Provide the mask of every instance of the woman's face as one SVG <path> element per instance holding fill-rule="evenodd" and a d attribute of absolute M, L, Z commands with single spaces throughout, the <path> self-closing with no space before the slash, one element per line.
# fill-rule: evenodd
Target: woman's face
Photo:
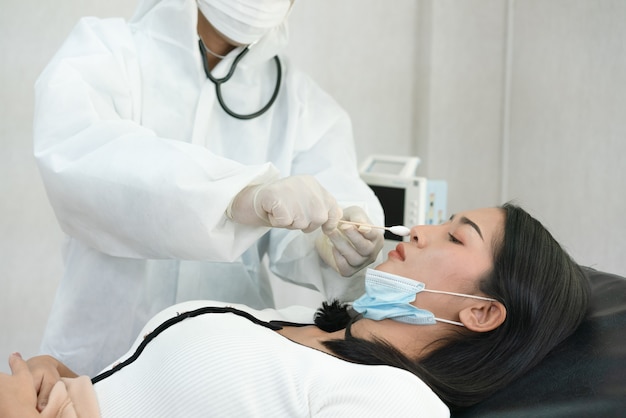
<path fill-rule="evenodd" d="M 377 269 L 425 283 L 426 289 L 438 290 L 483 296 L 478 289 L 478 281 L 493 268 L 494 243 L 501 242 L 504 226 L 505 215 L 503 210 L 498 208 L 485 208 L 463 212 L 453 215 L 449 221 L 440 225 L 432 225 L 416 226 L 411 229 L 410 241 L 399 244 L 395 250 L 389 252 L 387 260 L 375 268 Z M 418 294 L 413 304 L 420 307 L 434 312 L 436 316 L 446 318 L 448 314 L 453 315 L 459 309 L 452 309 L 463 303 L 463 298 L 422 292 Z"/>
<path fill-rule="evenodd" d="M 479 290 L 478 285 L 480 280 L 493 269 L 494 244 L 502 242 L 505 217 L 505 211 L 497 208 L 488 208 L 457 213 L 445 224 L 412 227 L 410 241 L 398 244 L 395 250 L 390 251 L 387 260 L 376 267 L 376 269 L 425 283 L 426 289 L 488 297 Z M 364 318 L 353 323 L 351 329 L 352 335 L 359 338 L 385 340 L 411 358 L 421 358 L 434 348 L 433 342 L 440 341 L 454 325 L 439 322 L 435 325 L 417 326 L 388 319 L 378 321 Z M 499 303 L 479 301 L 473 298 L 428 292 L 418 292 L 412 305 L 430 311 L 437 318 L 461 322 L 461 311 L 475 330 L 491 330 L 491 322 L 497 327 L 506 316 L 505 308 L 497 309 Z M 492 316 L 497 319 L 484 321 Z"/>

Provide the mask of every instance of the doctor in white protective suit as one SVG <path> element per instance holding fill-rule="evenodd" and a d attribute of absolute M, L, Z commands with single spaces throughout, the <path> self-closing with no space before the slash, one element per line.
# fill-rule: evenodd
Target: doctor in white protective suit
<path fill-rule="evenodd" d="M 320 290 L 326 297 L 347 300 L 363 294 L 362 269 L 375 260 L 383 244 L 382 231 L 339 224 L 339 219 L 382 224 L 383 214 L 377 199 L 358 174 L 350 121 L 345 112 L 309 78 L 291 67 L 284 56 L 274 58 L 287 43 L 286 18 L 294 2 L 286 0 L 142 0 L 132 20 L 82 18 L 36 83 L 35 154 L 49 199 L 67 239 L 64 248 L 65 273 L 61 281 L 43 339 L 42 352 L 57 357 L 77 372 L 92 375 L 126 351 L 147 320 L 168 305 L 191 299 L 210 299 L 241 303 L 257 308 L 273 306 L 268 270 L 285 280 Z"/>

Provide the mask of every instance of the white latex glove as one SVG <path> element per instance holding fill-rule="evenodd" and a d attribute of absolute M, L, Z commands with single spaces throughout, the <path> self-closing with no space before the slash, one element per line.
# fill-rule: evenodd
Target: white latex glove
<path fill-rule="evenodd" d="M 346 224 L 339 224 L 339 227 L 330 231 L 324 231 L 316 240 L 316 247 L 320 256 L 326 263 L 337 271 L 343 276 L 350 276 L 373 262 L 382 248 L 384 241 L 384 230 Z M 357 206 L 350 206 L 343 211 L 343 220 L 371 224 L 371 221 L 363 209 Z"/>
<path fill-rule="evenodd" d="M 336 228 L 342 215 L 342 211 L 335 199 L 314 177 L 307 175 L 297 175 L 276 180 L 265 184 L 249 186 L 243 189 L 233 200 L 227 212 L 227 216 L 238 223 L 256 226 L 268 226 L 291 229 L 298 229 L 304 232 L 310 232 L 320 227 L 324 230 L 330 231 Z"/>

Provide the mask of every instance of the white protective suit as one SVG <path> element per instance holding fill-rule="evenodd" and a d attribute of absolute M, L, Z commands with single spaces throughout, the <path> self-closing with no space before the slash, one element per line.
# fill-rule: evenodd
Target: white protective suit
<path fill-rule="evenodd" d="M 80 21 L 36 83 L 35 154 L 52 207 L 68 239 L 64 248 L 65 274 L 61 281 L 43 340 L 42 352 L 55 356 L 77 372 L 91 375 L 126 351 L 146 321 L 167 306 L 189 299 L 208 299 L 238 302 L 257 308 L 273 306 L 267 266 L 280 278 L 321 290 L 328 298 L 352 299 L 363 292 L 362 281 L 344 278 L 322 262 L 313 245 L 319 230 L 312 233 L 238 225 L 223 215 L 233 197 L 248 184 L 291 175 L 311 174 L 332 193 L 343 207 L 355 204 L 365 207 L 373 223 L 383 223 L 382 210 L 373 192 L 359 179 L 350 122 L 345 112 L 309 78 L 290 67 L 283 56 L 283 80 L 279 96 L 267 113 L 255 119 L 242 121 L 227 115 L 216 101 L 215 87 L 206 77 L 198 45 L 196 1 L 192 0 L 143 0 L 132 20 L 85 18 Z M 273 57 L 287 41 L 284 26 L 267 34 L 239 64 L 234 76 L 222 89 L 230 108 L 247 114 L 262 108 L 272 93 L 277 76 Z M 216 66 L 212 74 L 223 76 L 240 50 L 236 49 Z"/>

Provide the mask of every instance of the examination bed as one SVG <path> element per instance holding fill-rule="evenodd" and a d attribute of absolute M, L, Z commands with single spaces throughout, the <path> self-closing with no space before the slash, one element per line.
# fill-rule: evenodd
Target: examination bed
<path fill-rule="evenodd" d="M 538 366 L 521 379 L 483 402 L 467 410 L 452 414 L 453 418 L 542 418 L 565 417 L 569 418 L 588 417 L 601 418 L 626 417 L 626 278 L 586 268 L 591 283 L 592 293 L 590 313 L 579 329 Z"/>

